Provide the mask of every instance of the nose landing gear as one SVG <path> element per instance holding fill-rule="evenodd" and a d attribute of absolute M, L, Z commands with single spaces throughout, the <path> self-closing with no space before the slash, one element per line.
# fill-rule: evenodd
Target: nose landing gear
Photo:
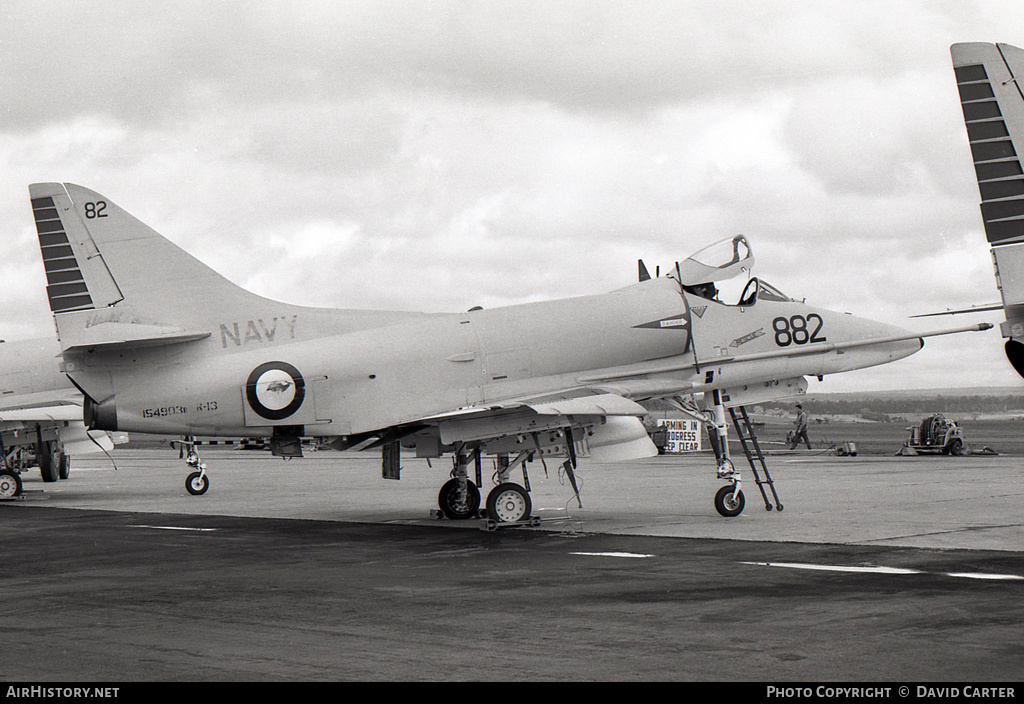
<path fill-rule="evenodd" d="M 209 487 L 209 480 L 206 474 L 206 466 L 194 449 L 190 449 L 185 459 L 187 466 L 198 469 L 187 476 L 185 484 L 187 492 L 193 495 L 200 495 L 205 494 Z"/>
<path fill-rule="evenodd" d="M 736 468 L 729 456 L 728 441 L 728 426 L 725 415 L 726 407 L 720 391 L 715 389 L 711 393 L 713 408 L 703 411 L 677 397 L 672 399 L 673 406 L 688 416 L 706 426 L 717 464 L 717 478 L 729 482 L 717 491 L 714 500 L 716 511 L 724 517 L 736 517 L 743 511 L 745 504 L 740 473 Z M 764 500 L 766 511 L 783 510 L 762 452 L 754 434 L 752 425 L 744 406 L 735 406 L 728 409 L 756 483 Z M 758 471 L 757 463 L 764 473 L 764 480 Z M 771 492 L 771 501 L 765 487 Z"/>
<path fill-rule="evenodd" d="M 171 441 L 172 447 L 177 446 L 179 450 L 179 458 L 183 457 L 188 468 L 194 470 L 186 478 L 185 487 L 190 495 L 201 495 L 206 493 L 210 484 L 206 471 L 206 465 L 201 459 L 196 450 L 197 443 L 193 437 L 187 436 L 180 440 Z"/>

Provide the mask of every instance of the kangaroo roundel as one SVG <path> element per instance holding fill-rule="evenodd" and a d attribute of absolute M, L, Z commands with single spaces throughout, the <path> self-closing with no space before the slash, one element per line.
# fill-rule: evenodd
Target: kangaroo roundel
<path fill-rule="evenodd" d="M 258 415 L 269 420 L 280 420 L 286 418 L 296 412 L 302 404 L 305 394 L 305 384 L 302 376 L 294 366 L 285 362 L 275 361 L 261 364 L 250 373 L 246 385 L 246 397 L 250 406 Z"/>

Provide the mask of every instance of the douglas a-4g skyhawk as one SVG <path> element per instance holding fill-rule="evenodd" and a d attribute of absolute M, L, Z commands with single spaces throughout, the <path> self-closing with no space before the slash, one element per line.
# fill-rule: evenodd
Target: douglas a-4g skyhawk
<path fill-rule="evenodd" d="M 807 378 L 889 363 L 918 351 L 927 335 L 985 329 L 985 324 L 921 334 L 800 303 L 754 277 L 736 302 L 717 301 L 714 283 L 750 273 L 754 259 L 745 237 L 729 238 L 669 267 L 664 275 L 651 277 L 641 262 L 639 282 L 604 294 L 447 314 L 300 307 L 259 297 L 231 283 L 100 194 L 74 184 L 40 183 L 29 186 L 65 372 L 84 397 L 84 420 L 88 428 L 192 436 L 267 437 L 275 455 L 300 456 L 302 438 L 315 437 L 337 449 L 380 447 L 385 477 L 398 479 L 402 449 L 428 459 L 451 453 L 454 467 L 439 492 L 439 509 L 453 520 L 479 516 L 481 455 L 495 456 L 495 484 L 486 497 L 486 513 L 493 524 L 522 523 L 531 517 L 527 461 L 559 455 L 574 486 L 578 456 L 617 462 L 657 454 L 641 421 L 644 400 L 667 399 L 710 428 L 718 477 L 725 482 L 714 500 L 721 515 L 736 516 L 744 507 L 740 475 L 729 458 L 726 415 L 748 403 L 803 393 Z M 192 448 L 186 485 L 191 493 L 203 493 L 209 486 L 205 466 Z M 758 478 L 767 509 L 772 507 Z M 521 469 L 523 484 L 511 479 Z M 476 483 L 468 470 L 476 463 Z M 702 395 L 702 408 L 690 401 Z"/>

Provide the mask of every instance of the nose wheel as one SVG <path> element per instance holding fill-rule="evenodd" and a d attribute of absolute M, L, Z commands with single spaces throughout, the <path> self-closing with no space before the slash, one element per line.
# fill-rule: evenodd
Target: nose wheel
<path fill-rule="evenodd" d="M 736 484 L 730 484 L 722 487 L 718 490 L 715 496 L 714 502 L 716 510 L 724 517 L 734 517 L 739 515 L 743 511 L 745 504 L 745 499 L 743 493 Z"/>
<path fill-rule="evenodd" d="M 189 493 L 193 495 L 202 495 L 209 489 L 209 480 L 207 476 L 201 472 L 195 472 L 188 475 L 186 479 L 186 488 Z"/>
<path fill-rule="evenodd" d="M 200 495 L 205 494 L 209 487 L 209 480 L 206 474 L 206 466 L 194 449 L 190 448 L 185 460 L 188 466 L 198 470 L 191 473 L 187 476 L 185 484 L 187 492 L 192 495 Z"/>

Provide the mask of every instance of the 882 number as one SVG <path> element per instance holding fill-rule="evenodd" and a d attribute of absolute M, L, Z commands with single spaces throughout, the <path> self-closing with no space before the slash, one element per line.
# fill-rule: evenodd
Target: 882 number
<path fill-rule="evenodd" d="M 822 318 L 817 314 L 812 313 L 806 316 L 795 315 L 788 318 L 784 317 L 777 317 L 772 321 L 776 344 L 781 347 L 787 347 L 793 344 L 800 345 L 827 341 L 826 337 L 820 334 L 823 324 Z"/>

